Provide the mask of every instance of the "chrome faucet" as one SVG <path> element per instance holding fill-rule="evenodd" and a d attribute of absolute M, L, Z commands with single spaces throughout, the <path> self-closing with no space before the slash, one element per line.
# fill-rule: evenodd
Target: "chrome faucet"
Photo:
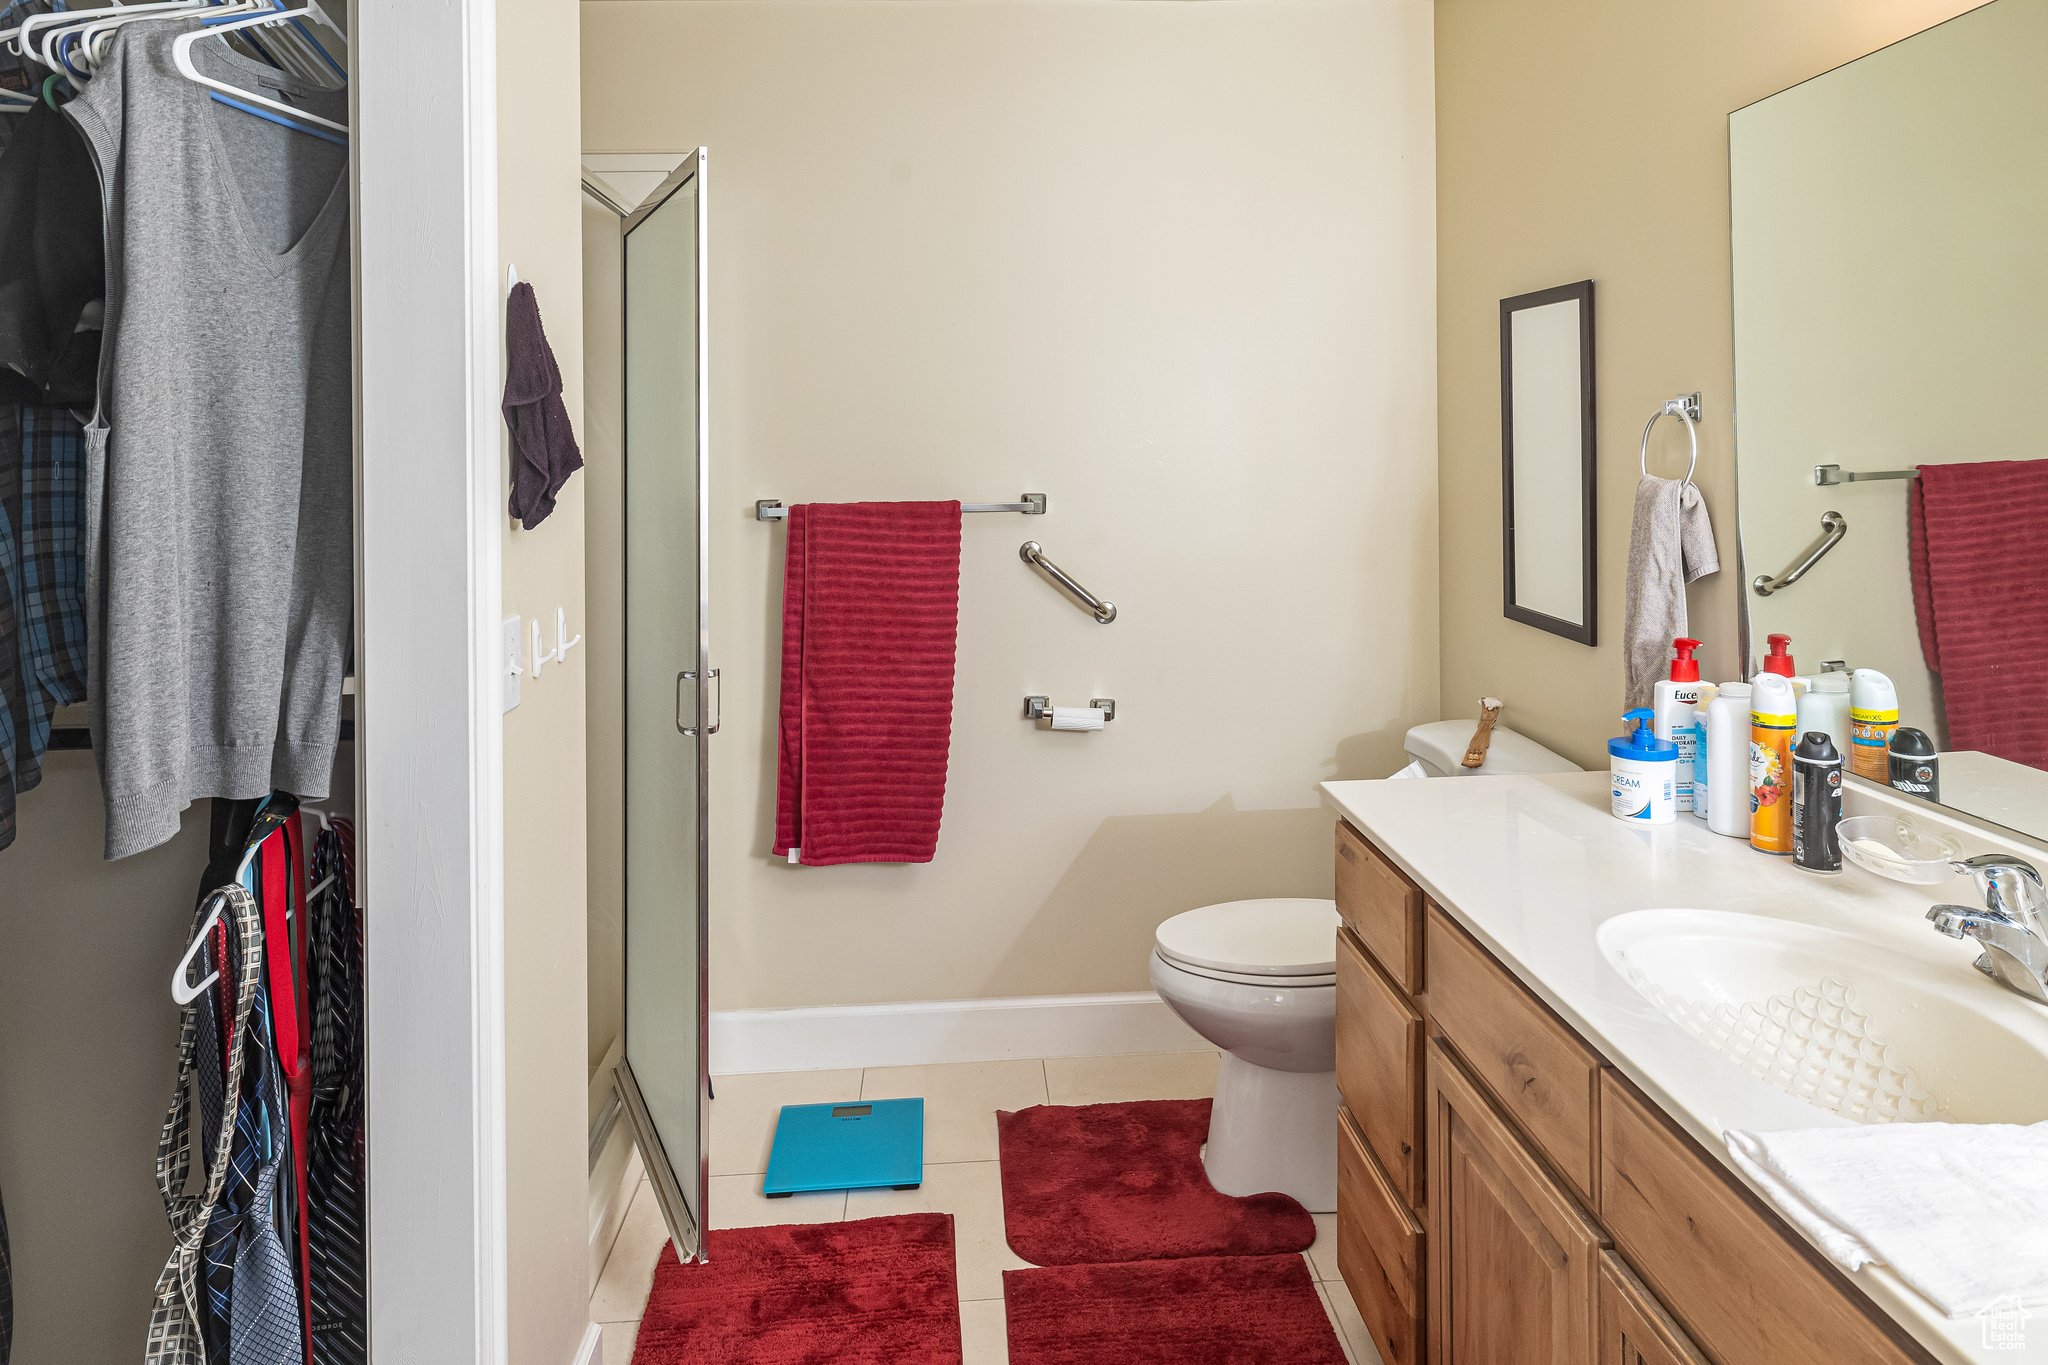
<path fill-rule="evenodd" d="M 2023 860 L 2003 854 L 1990 854 L 1952 863 L 1955 872 L 1973 876 L 1986 908 L 1936 904 L 1926 915 L 1939 931 L 1957 939 L 1975 939 L 1984 949 L 1974 964 L 1979 970 L 2025 997 L 2048 1005 L 2048 892 L 2040 872 Z"/>

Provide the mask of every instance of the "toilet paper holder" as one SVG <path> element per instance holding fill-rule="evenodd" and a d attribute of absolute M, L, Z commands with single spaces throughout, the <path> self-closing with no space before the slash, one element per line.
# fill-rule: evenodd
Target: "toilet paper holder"
<path fill-rule="evenodd" d="M 1029 695 L 1024 698 L 1024 717 L 1033 721 L 1044 719 L 1050 720 L 1053 708 L 1048 695 Z M 1105 724 L 1114 719 L 1116 712 L 1116 701 L 1109 698 L 1091 698 L 1088 706 L 1102 711 Z"/>

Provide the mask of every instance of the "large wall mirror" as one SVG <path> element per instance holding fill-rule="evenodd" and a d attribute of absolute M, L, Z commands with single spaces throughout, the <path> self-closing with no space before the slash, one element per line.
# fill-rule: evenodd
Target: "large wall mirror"
<path fill-rule="evenodd" d="M 1588 645 L 1596 643 L 1594 526 L 1595 456 L 1592 281 L 1588 280 L 1501 300 L 1504 616 Z"/>
<path fill-rule="evenodd" d="M 1939 800 L 1982 819 L 2048 837 L 2048 729 L 2040 715 L 2041 669 L 2024 654 L 2048 627 L 2048 463 L 2048 425 L 2041 413 L 2048 373 L 2048 0 L 1996 1 L 1735 113 L 1730 124 L 1739 505 L 1750 670 L 1771 633 L 1789 634 L 1799 674 L 1817 674 L 1832 661 L 1882 671 L 1894 684 L 1901 723 L 1924 731 L 1940 752 Z"/>

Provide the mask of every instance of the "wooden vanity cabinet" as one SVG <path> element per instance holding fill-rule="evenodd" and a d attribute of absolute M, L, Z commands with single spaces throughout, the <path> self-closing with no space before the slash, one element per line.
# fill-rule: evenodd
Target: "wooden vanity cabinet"
<path fill-rule="evenodd" d="M 1392 979 L 1404 991 L 1413 996 L 1423 990 L 1423 893 L 1398 867 L 1349 824 L 1340 820 L 1336 827 L 1335 899 L 1340 917 Z"/>
<path fill-rule="evenodd" d="M 1364 1139 L 1394 1187 L 1412 1210 L 1425 1205 L 1426 1168 L 1422 1158 L 1422 1055 L 1425 1022 L 1419 1009 L 1373 961 L 1350 930 L 1339 930 L 1337 948 L 1336 1052 L 1338 1088 Z"/>
<path fill-rule="evenodd" d="M 1421 1362 L 1424 1231 L 1371 1154 L 1348 1109 L 1339 1111 L 1339 1220 L 1337 1236 L 1338 1263 L 1341 1276 L 1386 1365 L 1417 1365 Z"/>
<path fill-rule="evenodd" d="M 1535 1158 L 1439 1040 L 1428 1047 L 1430 1185 L 1429 1260 L 1430 1300 L 1429 1365 L 1590 1365 L 1594 1362 L 1599 1256 L 1607 1238 L 1566 1189 Z"/>
<path fill-rule="evenodd" d="M 1602 1212 L 1619 1246 L 1703 1347 L 1721 1360 L 1749 1365 L 1804 1365 L 1817 1360 L 1851 1360 L 1868 1365 L 1903 1365 L 1933 1358 L 1892 1323 L 1870 1312 L 1852 1286 L 1793 1234 L 1779 1230 L 1777 1215 L 1702 1152 L 1617 1073 L 1603 1075 Z"/>
<path fill-rule="evenodd" d="M 1934 1365 L 1932 1357 L 1617 1072 L 1583 1038 L 1354 827 L 1337 823 L 1337 1071 L 1341 1098 L 1337 1244 L 1340 1272 L 1388 1365 L 1810 1365 L 1818 1361 L 1881 1365 Z"/>
<path fill-rule="evenodd" d="M 1610 1251 L 1601 1254 L 1597 1365 L 1710 1365 L 1706 1359 L 1618 1255 Z"/>
<path fill-rule="evenodd" d="M 1603 1060 L 1440 909 L 1431 905 L 1427 921 L 1427 970 L 1433 987 L 1429 1000 L 1432 1028 L 1452 1039 L 1465 1062 L 1570 1184 L 1576 1196 L 1589 1203 L 1597 1202 L 1599 1077 Z"/>

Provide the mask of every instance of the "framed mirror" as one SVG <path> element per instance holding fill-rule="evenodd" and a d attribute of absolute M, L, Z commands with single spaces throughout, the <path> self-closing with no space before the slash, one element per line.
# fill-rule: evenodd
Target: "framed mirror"
<path fill-rule="evenodd" d="M 1500 301 L 1502 421 L 1504 616 L 1592 647 L 1595 643 L 1595 509 L 1596 441 L 1594 416 L 1593 281 L 1585 280 Z"/>
<path fill-rule="evenodd" d="M 2048 837 L 2048 746 L 2029 698 L 2048 612 L 2048 549 L 2039 520 L 2048 509 L 2048 445 L 2037 410 L 2048 363 L 2048 132 L 2048 0 L 1997 0 L 1733 113 L 1729 122 L 1739 512 L 1750 671 L 1774 634 L 1787 635 L 1800 676 L 1840 666 L 1881 676 L 1867 694 L 1938 754 L 1938 782 L 1911 793 L 2037 838 Z M 1869 744 L 1865 780 L 1887 771 L 1881 729 Z"/>

